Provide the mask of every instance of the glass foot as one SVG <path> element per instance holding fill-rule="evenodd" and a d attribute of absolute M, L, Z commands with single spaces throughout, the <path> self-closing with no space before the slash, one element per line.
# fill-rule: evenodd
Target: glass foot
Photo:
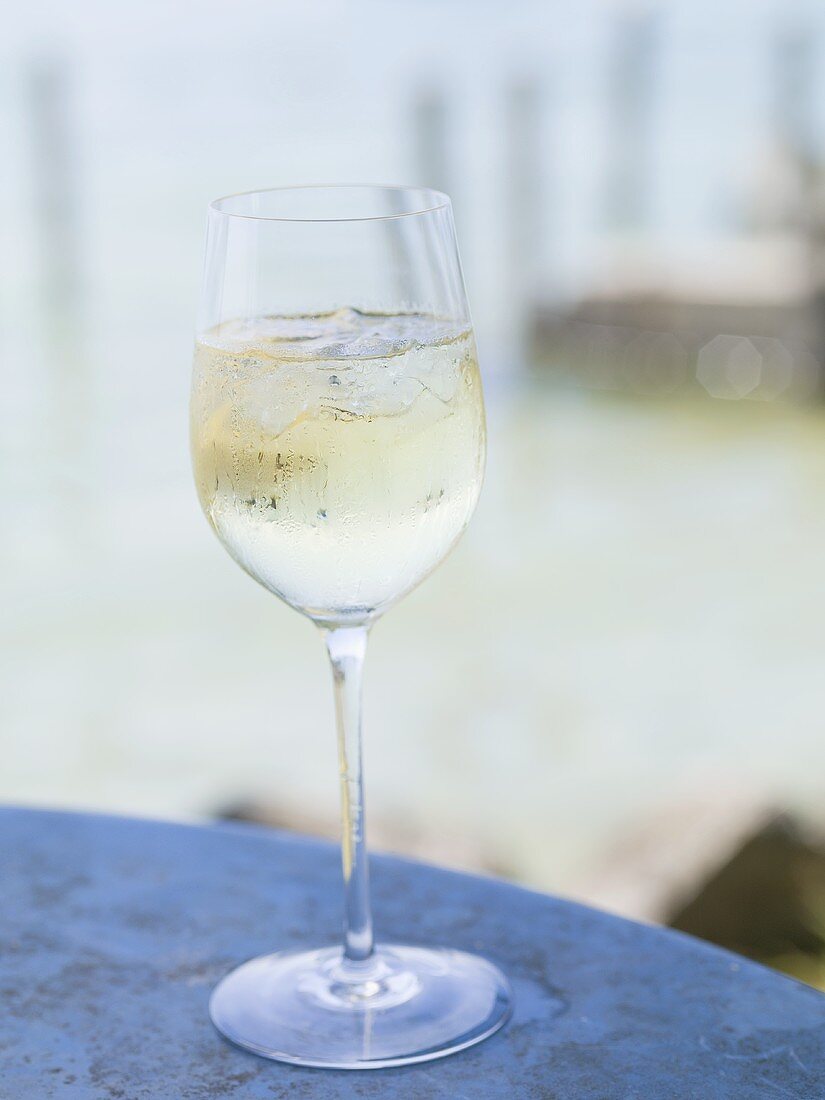
<path fill-rule="evenodd" d="M 395 1066 L 439 1058 L 479 1042 L 499 1029 L 510 1015 L 512 1001 L 508 983 L 498 969 L 480 957 L 453 950 L 384 945 L 368 961 L 357 963 L 344 959 L 340 947 L 297 953 L 280 953 L 253 959 L 228 974 L 215 988 L 209 1005 L 214 1026 L 230 1041 L 257 1054 L 280 1061 L 311 1066 L 344 1069 L 365 1069 Z"/>

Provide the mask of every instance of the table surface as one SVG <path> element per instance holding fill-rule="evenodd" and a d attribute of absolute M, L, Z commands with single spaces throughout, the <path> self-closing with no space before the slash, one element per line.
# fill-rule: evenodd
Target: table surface
<path fill-rule="evenodd" d="M 206 1016 L 209 990 L 228 969 L 256 953 L 335 942 L 340 918 L 338 854 L 330 844 L 247 826 L 194 827 L 92 815 L 0 809 L 0 870 L 3 902 L 0 914 L 0 1099 L 5 1100 L 186 1100 L 363 1097 L 536 1100 L 607 1098 L 673 1100 L 787 1097 L 825 1098 L 825 996 L 764 968 L 674 932 L 628 922 L 578 905 L 493 881 L 387 857 L 372 860 L 378 933 L 417 944 L 445 944 L 487 954 L 511 976 L 516 1002 L 514 1018 L 504 1031 L 479 1046 L 438 1062 L 398 1069 L 354 1073 L 305 1069 L 273 1063 L 235 1049 L 219 1038 Z"/>

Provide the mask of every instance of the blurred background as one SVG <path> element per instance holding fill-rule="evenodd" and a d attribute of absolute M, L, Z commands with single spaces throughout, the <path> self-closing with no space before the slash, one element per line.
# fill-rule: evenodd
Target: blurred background
<path fill-rule="evenodd" d="M 5 397 L 1 404 L 0 799 L 188 819 L 241 815 L 308 832 L 337 835 L 337 790 L 331 690 L 322 645 L 311 625 L 262 592 L 229 560 L 198 513 L 186 441 L 189 372 L 207 201 L 228 192 L 300 182 L 428 183 L 453 195 L 488 396 L 490 451 L 486 488 L 471 528 L 450 560 L 374 629 L 365 690 L 370 832 L 374 845 L 496 875 L 695 932 L 825 986 L 825 7 L 812 0 L 672 0 L 668 3 L 432 0 L 117 4 L 36 0 L 7 15 L 0 50 L 0 352 Z"/>

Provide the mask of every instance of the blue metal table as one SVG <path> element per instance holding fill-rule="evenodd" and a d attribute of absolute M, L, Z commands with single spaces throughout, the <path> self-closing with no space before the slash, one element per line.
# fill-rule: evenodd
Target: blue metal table
<path fill-rule="evenodd" d="M 338 852 L 330 845 L 247 826 L 191 827 L 101 816 L 0 809 L 0 1004 L 0 1099 L 5 1100 L 187 1100 L 363 1097 L 536 1100 L 671 1100 L 795 1097 L 810 1100 L 825 1097 L 825 996 L 772 972 L 679 934 L 624 921 L 574 904 L 492 881 L 385 857 L 373 859 L 377 930 L 413 943 L 443 943 L 487 954 L 510 975 L 518 1003 L 511 1025 L 486 1043 L 442 1061 L 401 1069 L 353 1073 L 302 1069 L 266 1061 L 229 1046 L 214 1032 L 206 1014 L 209 990 L 228 969 L 255 953 L 336 941 L 340 914 Z"/>

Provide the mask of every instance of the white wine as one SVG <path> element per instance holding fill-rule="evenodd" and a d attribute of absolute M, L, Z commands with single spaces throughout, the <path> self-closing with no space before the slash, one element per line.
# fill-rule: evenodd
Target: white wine
<path fill-rule="evenodd" d="M 378 315 L 345 308 L 329 314 L 225 323 L 203 335 L 196 346 L 192 406 L 192 450 L 200 504 L 221 541 L 248 573 L 295 608 L 324 623 L 363 622 L 414 587 L 444 558 L 467 524 L 480 492 L 485 456 L 484 408 L 471 331 L 430 316 L 416 314 Z"/>

